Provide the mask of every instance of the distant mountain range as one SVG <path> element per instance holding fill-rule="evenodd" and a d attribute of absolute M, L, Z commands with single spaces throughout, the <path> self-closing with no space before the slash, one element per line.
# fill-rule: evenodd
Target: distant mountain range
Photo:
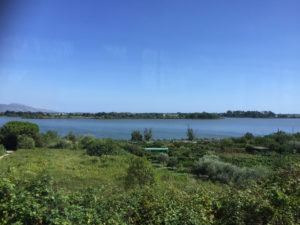
<path fill-rule="evenodd" d="M 12 111 L 19 112 L 47 112 L 52 113 L 56 111 L 46 109 L 36 108 L 21 104 L 13 103 L 9 104 L 0 104 L 0 112 Z"/>

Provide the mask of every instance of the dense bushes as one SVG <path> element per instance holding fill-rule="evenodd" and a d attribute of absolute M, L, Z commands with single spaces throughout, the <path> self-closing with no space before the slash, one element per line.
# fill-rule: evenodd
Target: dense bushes
<path fill-rule="evenodd" d="M 158 156 L 158 161 L 161 163 L 167 163 L 169 159 L 169 155 L 165 153 L 160 153 Z"/>
<path fill-rule="evenodd" d="M 93 156 L 111 155 L 115 155 L 117 154 L 121 151 L 117 144 L 116 144 L 114 140 L 110 139 L 95 139 L 88 144 L 86 150 L 87 150 L 87 154 Z"/>
<path fill-rule="evenodd" d="M 154 172 L 152 166 L 152 165 L 147 159 L 139 157 L 135 157 L 132 161 L 127 171 L 127 174 L 125 178 L 125 187 L 127 188 L 131 188 L 137 186 L 154 185 L 155 181 Z"/>
<path fill-rule="evenodd" d="M 92 135 L 87 135 L 83 137 L 80 137 L 79 140 L 79 147 L 83 149 L 87 149 L 93 142 L 95 139 Z"/>
<path fill-rule="evenodd" d="M 194 141 L 195 137 L 194 130 L 192 128 L 188 127 L 187 130 L 187 136 L 188 140 L 192 141 L 193 139 Z"/>
<path fill-rule="evenodd" d="M 37 137 L 39 133 L 39 126 L 36 124 L 25 121 L 9 121 L 2 126 L 0 132 L 1 139 L 3 144 L 7 149 L 16 150 L 18 146 L 18 136 L 23 135 L 24 135 L 35 140 Z"/>
<path fill-rule="evenodd" d="M 143 137 L 141 133 L 139 132 L 141 131 L 135 130 L 133 132 L 132 130 L 131 136 L 131 140 L 134 142 L 139 142 L 143 140 Z"/>
<path fill-rule="evenodd" d="M 126 192 L 120 195 L 110 196 L 103 196 L 101 192 L 101 188 L 97 190 L 90 188 L 76 192 L 63 194 L 55 189 L 55 185 L 50 177 L 43 176 L 32 182 L 15 183 L 8 179 L 0 178 L 0 223 L 5 224 L 94 224 L 176 224 L 180 225 L 191 224 L 212 224 L 213 218 L 210 214 L 211 210 L 210 198 L 202 192 L 202 196 L 196 195 L 190 195 L 183 191 L 170 188 L 162 190 L 163 189 L 145 187 Z"/>
<path fill-rule="evenodd" d="M 24 135 L 19 135 L 17 139 L 17 145 L 18 149 L 34 149 L 35 147 L 35 143 L 34 139 L 23 134 Z"/>
<path fill-rule="evenodd" d="M 300 213 L 299 205 L 300 201 L 299 182 L 300 168 L 294 168 L 284 173 L 277 174 L 269 178 L 265 183 L 252 185 L 244 190 L 237 190 L 237 188 L 223 189 L 219 192 L 208 190 L 201 185 L 192 191 L 182 188 L 159 186 L 139 186 L 134 189 L 119 193 L 107 192 L 108 187 L 103 185 L 96 189 L 89 188 L 74 192 L 61 192 L 56 189 L 56 185 L 48 175 L 42 175 L 31 181 L 15 181 L 0 176 L 0 224 L 137 224 L 164 224 L 187 225 L 194 224 L 217 225 L 251 225 L 255 224 L 286 225 L 298 224 Z"/>
<path fill-rule="evenodd" d="M 0 156 L 4 155 L 5 153 L 5 148 L 1 143 L 0 145 Z"/>
<path fill-rule="evenodd" d="M 225 225 L 256 224 L 288 225 L 299 224 L 300 212 L 300 192 L 299 188 L 300 182 L 299 178 L 300 176 L 300 169 L 299 165 L 283 172 L 279 172 L 273 175 L 260 185 L 256 184 L 243 191 L 241 190 L 231 189 L 229 193 L 223 192 L 221 196 L 217 199 L 219 200 L 215 216 L 216 221 L 215 224 Z"/>
<path fill-rule="evenodd" d="M 144 138 L 147 142 L 148 141 L 152 138 L 152 129 L 151 128 L 149 129 L 145 128 L 144 131 Z"/>
<path fill-rule="evenodd" d="M 178 159 L 175 157 L 169 157 L 168 161 L 167 162 L 167 166 L 170 167 L 176 167 L 178 164 Z"/>
<path fill-rule="evenodd" d="M 220 161 L 219 157 L 212 155 L 206 155 L 194 163 L 193 172 L 197 175 L 207 175 L 212 180 L 219 181 L 225 183 L 229 183 L 233 182 L 237 183 L 246 182 L 247 180 L 256 179 L 260 178 L 266 174 L 266 170 L 262 167 L 258 167 L 255 169 L 245 168 L 241 168 L 236 166 L 229 163 L 224 162 Z"/>
<path fill-rule="evenodd" d="M 141 157 L 146 155 L 146 152 L 141 146 L 132 144 L 128 144 L 124 146 L 125 151 L 126 151 L 132 154 L 137 156 L 141 156 Z"/>
<path fill-rule="evenodd" d="M 72 142 L 69 140 L 63 139 L 59 139 L 53 147 L 55 148 L 62 149 L 68 149 L 72 148 Z"/>
<path fill-rule="evenodd" d="M 65 138 L 70 141 L 74 143 L 75 143 L 75 142 L 77 138 L 76 134 L 72 131 L 71 130 Z"/>

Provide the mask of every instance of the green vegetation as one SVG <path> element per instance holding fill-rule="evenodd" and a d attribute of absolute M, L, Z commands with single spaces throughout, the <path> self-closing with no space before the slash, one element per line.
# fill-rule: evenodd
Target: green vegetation
<path fill-rule="evenodd" d="M 270 111 L 265 111 L 261 112 L 257 111 L 230 111 L 230 110 L 223 114 L 224 117 L 230 117 L 247 118 L 275 118 L 276 116 L 276 114 Z"/>
<path fill-rule="evenodd" d="M 32 123 L 25 121 L 9 121 L 1 127 L 0 133 L 0 137 L 1 141 L 6 148 L 9 149 L 16 150 L 20 141 L 26 146 L 29 146 L 31 143 L 34 147 L 34 140 L 38 138 L 37 137 L 39 133 L 39 126 L 33 123 Z"/>
<path fill-rule="evenodd" d="M 300 118 L 300 114 L 276 114 L 270 111 L 230 111 L 230 110 L 225 113 L 209 113 L 205 112 L 185 113 L 139 113 L 119 112 L 121 113 L 113 112 L 84 113 L 57 113 L 35 112 L 20 112 L 8 111 L 0 113 L 0 116 L 13 117 L 29 118 L 40 119 L 78 119 L 82 118 L 101 119 L 219 119 L 224 117 L 245 118 Z"/>
<path fill-rule="evenodd" d="M 158 157 L 158 161 L 163 164 L 168 162 L 169 160 L 169 155 L 165 153 L 160 153 Z"/>
<path fill-rule="evenodd" d="M 299 152 L 300 134 L 290 134 L 279 132 L 261 137 L 256 137 L 249 133 L 242 137 L 221 139 L 165 140 L 143 140 L 139 139 L 127 140 L 101 139 L 90 136 L 78 136 L 71 132 L 66 137 L 59 137 L 55 131 L 49 131 L 45 133 L 31 136 L 33 130 L 25 128 L 26 132 L 17 135 L 17 145 L 19 149 L 12 154 L 0 160 L 0 224 L 198 224 L 224 225 L 281 224 L 298 224 L 300 217 L 300 157 Z M 144 151 L 148 147 L 167 147 L 169 152 Z M 14 124 L 14 130 L 21 130 L 15 126 L 25 126 Z"/>
<path fill-rule="evenodd" d="M 135 142 L 139 142 L 143 140 L 143 137 L 141 133 L 139 132 L 141 131 L 135 130 L 133 132 L 132 130 L 131 136 L 131 140 Z"/>
<path fill-rule="evenodd" d="M 151 128 L 149 129 L 145 128 L 144 133 L 144 138 L 147 142 L 148 141 L 151 139 L 152 139 L 152 129 Z"/>
<path fill-rule="evenodd" d="M 189 127 L 187 129 L 187 136 L 188 140 L 192 141 L 193 140 L 195 139 L 195 135 L 193 129 Z"/>
<path fill-rule="evenodd" d="M 5 153 L 5 148 L 1 143 L 0 145 L 0 156 L 4 155 Z"/>
<path fill-rule="evenodd" d="M 87 154 L 93 156 L 112 155 L 120 155 L 121 150 L 115 142 L 111 139 L 94 139 L 86 146 L 86 150 Z"/>
<path fill-rule="evenodd" d="M 42 119 L 73 119 L 80 118 L 103 119 L 219 119 L 220 115 L 213 113 L 208 113 L 204 112 L 200 113 L 135 113 L 123 112 L 119 113 L 113 112 L 105 113 L 107 112 L 91 113 L 55 113 L 33 112 L 19 112 L 7 111 L 0 114 L 0 116 L 15 117 L 27 118 Z"/>
<path fill-rule="evenodd" d="M 147 185 L 152 186 L 156 183 L 155 182 L 154 172 L 151 164 L 147 159 L 139 157 L 138 158 L 134 158 L 130 164 L 125 179 L 125 184 L 126 188 L 132 188 L 136 186 L 142 187 L 143 186 L 147 186 Z"/>
<path fill-rule="evenodd" d="M 22 134 L 17 137 L 17 148 L 30 149 L 34 149 L 35 147 L 35 142 L 33 138 L 26 135 L 27 134 Z"/>
<path fill-rule="evenodd" d="M 219 181 L 223 183 L 231 183 L 240 184 L 245 183 L 254 179 L 256 180 L 266 175 L 266 170 L 262 167 L 253 168 L 239 167 L 234 165 L 230 163 L 221 161 L 218 156 L 212 155 L 205 155 L 194 163 L 194 167 L 193 172 L 197 175 L 207 175 L 209 179 L 215 181 Z"/>

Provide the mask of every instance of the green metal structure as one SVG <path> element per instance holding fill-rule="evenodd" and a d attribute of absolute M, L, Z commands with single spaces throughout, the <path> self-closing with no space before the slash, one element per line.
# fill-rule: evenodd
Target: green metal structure
<path fill-rule="evenodd" d="M 153 151 L 168 151 L 168 148 L 144 148 L 144 150 Z"/>

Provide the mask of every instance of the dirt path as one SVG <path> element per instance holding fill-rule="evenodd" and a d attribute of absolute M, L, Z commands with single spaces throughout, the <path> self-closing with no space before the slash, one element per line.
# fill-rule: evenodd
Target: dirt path
<path fill-rule="evenodd" d="M 0 160 L 6 156 L 7 156 L 13 153 L 13 151 L 7 151 L 7 154 L 3 155 L 4 156 L 0 156 Z"/>

